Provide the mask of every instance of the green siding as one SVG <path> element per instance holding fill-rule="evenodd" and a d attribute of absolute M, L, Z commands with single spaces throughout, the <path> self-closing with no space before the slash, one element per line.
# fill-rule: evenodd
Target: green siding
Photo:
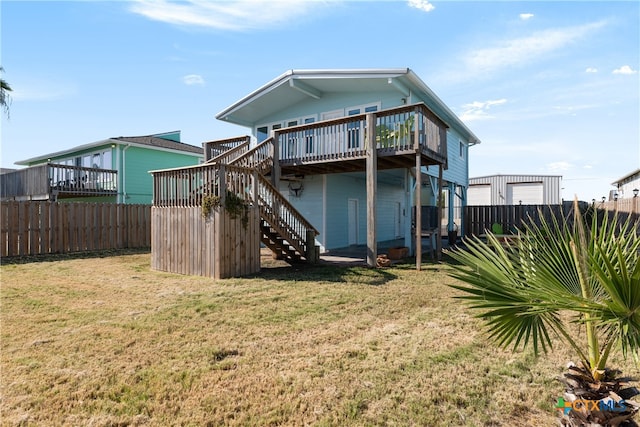
<path fill-rule="evenodd" d="M 194 154 L 183 154 L 174 152 L 154 150 L 135 146 L 121 146 L 119 156 L 120 167 L 117 169 L 126 171 L 124 175 L 118 176 L 121 182 L 120 186 L 124 203 L 131 204 L 150 204 L 152 201 L 153 181 L 152 176 L 149 171 L 154 170 L 196 165 L 202 157 Z"/>

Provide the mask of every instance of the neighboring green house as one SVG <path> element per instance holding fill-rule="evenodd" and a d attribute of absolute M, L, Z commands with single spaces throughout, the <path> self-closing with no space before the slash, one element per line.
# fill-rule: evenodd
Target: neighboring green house
<path fill-rule="evenodd" d="M 143 136 L 123 137 L 115 137 L 16 162 L 17 165 L 29 166 L 1 175 L 1 196 L 3 200 L 48 200 L 148 204 L 152 203 L 153 181 L 148 171 L 161 168 L 170 168 L 196 165 L 203 162 L 203 148 L 180 142 L 180 131 Z"/>

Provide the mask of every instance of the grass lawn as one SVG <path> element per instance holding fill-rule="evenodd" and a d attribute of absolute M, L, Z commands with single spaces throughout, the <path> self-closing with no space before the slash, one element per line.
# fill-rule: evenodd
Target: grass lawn
<path fill-rule="evenodd" d="M 151 271 L 148 252 L 104 257 L 53 260 L 20 264 L 8 264 L 1 266 L 1 421 L 3 426 L 51 425 L 98 426 L 228 425 L 407 426 L 535 426 L 556 425 L 555 399 L 561 395 L 562 385 L 555 380 L 573 355 L 562 347 L 537 360 L 530 352 L 497 351 L 489 342 L 479 323 L 454 295 L 446 264 L 429 264 L 419 273 L 411 263 L 378 270 L 355 267 L 291 267 L 274 261 L 255 277 L 217 281 Z M 611 363 L 631 375 L 638 372 L 629 361 L 624 364 L 614 358 Z"/>

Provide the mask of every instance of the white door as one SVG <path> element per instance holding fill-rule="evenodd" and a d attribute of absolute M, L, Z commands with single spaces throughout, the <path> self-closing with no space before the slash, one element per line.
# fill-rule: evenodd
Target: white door
<path fill-rule="evenodd" d="M 358 199 L 348 199 L 348 242 L 349 246 L 358 244 Z"/>

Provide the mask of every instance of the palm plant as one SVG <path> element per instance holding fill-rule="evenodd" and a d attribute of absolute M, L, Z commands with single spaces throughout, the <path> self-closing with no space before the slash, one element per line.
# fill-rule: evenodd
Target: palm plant
<path fill-rule="evenodd" d="M 12 91 L 12 89 L 8 83 L 4 79 L 0 78 L 0 105 L 7 115 L 9 115 L 9 106 L 11 99 L 8 93 Z M 0 73 L 4 72 L 4 68 L 0 66 Z"/>
<path fill-rule="evenodd" d="M 640 221 L 620 220 L 617 213 L 610 218 L 606 213 L 591 213 L 593 219 L 585 221 L 576 201 L 573 210 L 573 222 L 566 218 L 546 220 L 525 225 L 518 239 L 504 246 L 490 232 L 486 242 L 476 239 L 465 240 L 467 249 L 448 252 L 459 264 L 451 275 L 465 284 L 452 286 L 466 293 L 462 296 L 473 308 L 481 310 L 478 316 L 485 321 L 491 337 L 502 347 L 532 347 L 536 355 L 551 348 L 554 340 L 559 339 L 569 345 L 580 359 L 582 367 L 572 365 L 562 380 L 565 384 L 566 410 L 561 411 L 562 425 L 616 425 L 632 418 L 638 409 L 636 404 L 624 401 L 635 394 L 631 388 L 623 389 L 628 380 L 616 376 L 619 372 L 607 368 L 607 362 L 612 350 L 620 349 L 625 357 L 629 355 L 638 356 L 640 352 Z M 571 405 L 576 401 L 598 401 L 613 398 L 614 404 L 604 405 L 617 411 L 604 412 L 601 405 Z"/>

